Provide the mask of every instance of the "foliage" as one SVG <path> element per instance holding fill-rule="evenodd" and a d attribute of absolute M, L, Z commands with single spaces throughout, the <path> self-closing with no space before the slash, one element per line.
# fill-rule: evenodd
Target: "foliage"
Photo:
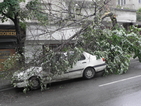
<path fill-rule="evenodd" d="M 4 0 L 4 1 L 0 3 L 0 14 L 3 16 L 2 21 L 3 22 L 8 21 L 6 20 L 11 19 L 13 22 L 16 17 L 21 20 L 19 21 L 21 22 L 25 22 L 28 18 L 28 20 L 31 19 L 35 18 L 36 17 L 39 22 L 39 20 L 42 21 L 44 20 L 45 22 L 47 19 L 47 14 L 45 17 L 45 13 L 43 11 L 39 11 L 41 10 L 41 8 L 39 4 L 41 4 L 40 1 L 36 0 L 33 0 L 29 2 L 24 6 L 25 7 L 20 6 L 25 4 L 25 0 Z"/>
<path fill-rule="evenodd" d="M 43 8 L 41 2 L 39 0 L 36 0 L 28 2 L 28 4 L 26 6 L 27 11 L 23 12 L 25 13 L 25 17 L 23 18 L 29 19 L 30 21 L 30 19 L 39 21 L 39 24 L 44 25 L 48 24 L 48 13 L 44 12 L 46 11 L 41 8 Z"/>
<path fill-rule="evenodd" d="M 124 28 L 120 28 L 113 30 L 106 29 L 102 30 L 98 28 L 94 28 L 94 29 L 90 27 L 87 30 L 82 36 L 81 41 L 77 44 L 80 46 L 81 46 L 86 50 L 93 53 L 94 54 L 98 55 L 98 59 L 99 57 L 103 57 L 106 59 L 107 67 L 106 72 L 109 73 L 121 74 L 125 73 L 128 69 L 130 63 L 130 59 L 134 53 L 134 58 L 137 57 L 138 57 L 140 61 L 140 53 L 141 41 L 141 36 L 137 33 L 141 30 L 140 29 L 134 26 L 130 28 L 130 31 L 126 31 Z"/>
<path fill-rule="evenodd" d="M 137 15 L 137 21 L 141 21 L 141 7 L 140 9 L 138 9 L 137 13 L 136 11 Z"/>
<path fill-rule="evenodd" d="M 2 63 L 5 71 L 9 71 L 8 70 L 16 68 L 18 63 L 16 62 L 20 62 L 19 61 L 21 57 L 20 54 L 16 53 L 11 56 L 8 56 L 10 57 L 3 62 Z"/>
<path fill-rule="evenodd" d="M 8 18 L 12 19 L 15 18 L 15 14 L 16 16 L 19 11 L 19 1 L 15 0 L 4 0 L 4 1 L 0 3 L 0 14 L 2 14 L 3 18 L 2 17 L 2 22 L 7 21 Z"/>
<path fill-rule="evenodd" d="M 11 78 L 14 72 L 18 69 L 19 69 L 20 64 L 17 62 L 19 62 L 19 58 L 20 60 L 21 58 L 20 54 L 15 53 L 14 55 L 10 56 L 9 57 L 9 58 L 5 60 L 5 61 L 0 63 L 1 65 L 2 63 L 3 69 L 4 70 L 0 71 L 0 79 L 8 79 L 9 80 L 10 79 L 11 81 Z"/>
<path fill-rule="evenodd" d="M 81 52 L 78 48 L 74 48 L 73 51 L 60 52 L 56 52 L 48 53 L 47 54 L 44 59 L 42 63 L 42 66 L 44 69 L 45 70 L 51 71 L 50 72 L 52 76 L 55 75 L 60 75 L 67 71 L 69 67 L 70 69 L 73 65 L 74 64 L 75 64 L 80 57 Z"/>

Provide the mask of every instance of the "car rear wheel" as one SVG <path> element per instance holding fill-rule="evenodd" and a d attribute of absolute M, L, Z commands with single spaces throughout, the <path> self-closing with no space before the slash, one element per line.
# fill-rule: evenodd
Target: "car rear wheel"
<path fill-rule="evenodd" d="M 31 77 L 29 80 L 29 87 L 33 90 L 41 88 L 40 87 L 40 80 L 36 77 Z"/>
<path fill-rule="evenodd" d="M 92 79 L 95 75 L 95 70 L 92 68 L 88 68 L 84 70 L 83 77 L 86 79 Z"/>

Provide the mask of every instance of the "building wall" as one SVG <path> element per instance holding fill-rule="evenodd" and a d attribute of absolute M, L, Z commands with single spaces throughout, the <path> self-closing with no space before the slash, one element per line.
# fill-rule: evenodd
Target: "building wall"
<path fill-rule="evenodd" d="M 42 53 L 43 53 L 43 46 L 45 45 L 60 44 L 64 42 L 72 36 L 78 31 L 81 29 L 78 27 L 68 27 L 62 28 L 60 29 L 60 27 L 56 26 L 41 26 L 34 24 L 30 24 L 27 28 L 26 33 L 27 38 L 26 36 L 25 47 L 25 62 L 27 63 L 32 59 Z M 59 28 L 60 30 L 58 30 Z M 73 40 L 75 40 L 74 38 Z"/>
<path fill-rule="evenodd" d="M 3 71 L 4 70 L 4 66 L 3 62 L 9 58 L 9 56 L 11 56 L 16 52 L 17 44 L 17 40 L 15 28 L 13 25 L 0 25 L 0 71 Z"/>
<path fill-rule="evenodd" d="M 134 10 L 130 10 L 124 9 L 126 10 L 122 9 L 115 9 L 114 14 L 116 14 L 117 18 L 117 21 L 121 23 L 135 23 L 136 21 L 136 11 Z"/>
<path fill-rule="evenodd" d="M 115 7 L 123 9 L 130 9 L 139 10 L 137 9 L 141 8 L 141 0 L 111 0 L 111 3 L 114 5 L 111 7 Z M 123 2 L 125 1 L 125 4 L 120 2 L 124 1 Z M 140 1 L 140 2 L 139 3 L 139 1 Z"/>
<path fill-rule="evenodd" d="M 140 0 L 140 4 L 139 1 L 139 0 L 135 1 L 133 1 L 135 4 L 135 8 L 137 11 L 140 7 L 141 9 L 141 0 Z"/>

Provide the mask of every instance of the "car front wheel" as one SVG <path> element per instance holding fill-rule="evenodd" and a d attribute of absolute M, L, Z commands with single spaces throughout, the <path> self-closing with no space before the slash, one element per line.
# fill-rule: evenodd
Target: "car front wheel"
<path fill-rule="evenodd" d="M 33 90 L 41 88 L 40 87 L 40 80 L 36 77 L 31 77 L 29 80 L 29 87 Z"/>
<path fill-rule="evenodd" d="M 91 79 L 95 76 L 95 72 L 93 68 L 88 68 L 84 70 L 83 77 L 86 79 Z"/>

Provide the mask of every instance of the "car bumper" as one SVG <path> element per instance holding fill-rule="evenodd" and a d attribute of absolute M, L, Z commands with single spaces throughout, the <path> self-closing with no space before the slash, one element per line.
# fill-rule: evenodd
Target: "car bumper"
<path fill-rule="evenodd" d="M 94 67 L 96 71 L 97 72 L 101 71 L 105 69 L 106 69 L 106 64 L 104 63 L 105 64 L 101 64 Z"/>
<path fill-rule="evenodd" d="M 28 81 L 23 81 L 19 82 L 13 83 L 14 87 L 19 88 L 29 87 L 27 86 L 29 85 Z"/>

